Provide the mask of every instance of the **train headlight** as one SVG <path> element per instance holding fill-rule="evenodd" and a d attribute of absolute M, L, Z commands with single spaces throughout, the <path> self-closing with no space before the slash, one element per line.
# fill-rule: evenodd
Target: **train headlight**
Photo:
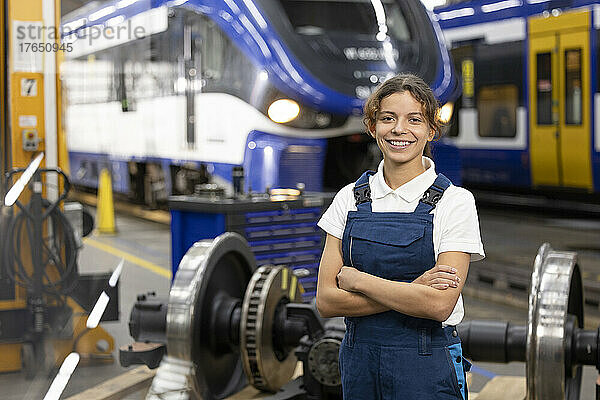
<path fill-rule="evenodd" d="M 439 120 L 444 124 L 447 124 L 450 120 L 452 116 L 453 112 L 453 108 L 454 104 L 451 102 L 449 102 L 445 104 L 440 108 L 438 115 Z"/>
<path fill-rule="evenodd" d="M 268 114 L 269 118 L 275 122 L 280 123 L 284 123 L 289 122 L 295 119 L 299 115 L 300 109 L 298 103 L 290 99 L 280 99 L 275 101 L 269 106 L 268 110 Z"/>

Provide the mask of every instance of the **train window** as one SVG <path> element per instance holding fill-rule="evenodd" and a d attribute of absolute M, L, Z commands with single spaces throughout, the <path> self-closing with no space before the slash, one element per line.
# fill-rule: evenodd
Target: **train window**
<path fill-rule="evenodd" d="M 474 65 L 475 99 L 472 100 L 476 102 L 479 91 L 481 87 L 496 85 L 513 85 L 517 87 L 519 96 L 519 106 L 525 106 L 525 99 L 522 80 L 524 58 L 523 53 L 524 42 L 522 41 L 495 44 L 475 43 L 472 52 L 467 48 L 466 54 L 462 58 L 468 57 L 473 59 Z M 457 68 L 460 71 L 463 67 L 460 63 Z"/>
<path fill-rule="evenodd" d="M 536 57 L 537 72 L 536 79 L 537 103 L 537 125 L 553 125 L 552 114 L 552 84 L 551 55 L 550 51 L 545 53 L 538 53 Z"/>
<path fill-rule="evenodd" d="M 568 125 L 582 125 L 582 99 L 581 76 L 581 49 L 570 49 L 565 51 L 565 89 L 565 123 Z"/>
<path fill-rule="evenodd" d="M 484 137 L 499 137 L 508 138 L 516 136 L 516 110 L 518 106 L 518 89 L 516 85 L 509 84 L 499 85 L 482 86 L 479 90 L 477 98 L 477 107 L 479 114 L 479 136 Z"/>
<path fill-rule="evenodd" d="M 290 21 L 297 33 L 307 35 L 317 35 L 333 33 L 349 33 L 374 36 L 378 33 L 382 21 L 378 21 L 380 14 L 384 16 L 388 32 L 395 39 L 401 41 L 409 41 L 411 36 L 399 5 L 394 1 L 385 0 L 376 3 L 383 5 L 382 13 L 369 0 L 347 1 L 292 0 L 280 0 L 283 7 Z"/>
<path fill-rule="evenodd" d="M 63 81 L 63 87 L 66 92 L 68 100 L 70 104 L 99 103 L 117 100 L 116 87 L 113 77 L 115 70 L 114 65 L 111 59 L 106 57 L 96 57 L 93 55 L 86 59 L 72 60 L 64 62 L 61 66 L 61 77 Z"/>
<path fill-rule="evenodd" d="M 254 101 L 251 96 L 258 96 L 259 92 L 255 88 L 255 81 L 259 71 L 249 58 L 240 51 L 219 25 L 204 15 L 193 14 L 193 18 L 190 18 L 194 40 L 194 58 L 200 67 L 202 80 L 202 92 L 213 92 L 226 93 L 250 102 Z"/>
<path fill-rule="evenodd" d="M 116 101 L 121 102 L 123 111 L 133 111 L 137 100 L 147 98 L 172 95 L 175 90 L 178 74 L 176 59 L 181 49 L 174 45 L 172 39 L 172 26 L 168 31 L 113 47 L 106 48 L 73 60 L 67 60 L 61 64 L 61 76 L 68 104 L 106 103 Z"/>
<path fill-rule="evenodd" d="M 201 46 L 196 46 L 196 49 L 201 51 L 201 55 L 195 56 L 201 60 L 202 68 L 202 75 L 205 79 L 222 80 L 222 73 L 224 69 L 225 54 L 228 44 L 228 40 L 215 23 L 207 18 L 198 18 L 199 22 L 195 26 L 194 30 L 200 38 L 196 39 L 201 42 Z"/>

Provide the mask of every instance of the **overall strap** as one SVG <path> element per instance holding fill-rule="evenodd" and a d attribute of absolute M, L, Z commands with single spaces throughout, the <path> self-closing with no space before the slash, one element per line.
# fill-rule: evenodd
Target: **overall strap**
<path fill-rule="evenodd" d="M 434 182 L 425 192 L 423 196 L 420 200 L 415 212 L 424 213 L 429 214 L 435 207 L 438 202 L 441 198 L 445 190 L 451 185 L 451 181 L 446 177 L 442 174 L 438 174 Z"/>
<path fill-rule="evenodd" d="M 369 182 L 369 177 L 375 173 L 375 171 L 367 170 L 360 177 L 356 182 L 353 190 L 354 192 L 355 203 L 358 210 L 371 212 L 371 192 Z"/>

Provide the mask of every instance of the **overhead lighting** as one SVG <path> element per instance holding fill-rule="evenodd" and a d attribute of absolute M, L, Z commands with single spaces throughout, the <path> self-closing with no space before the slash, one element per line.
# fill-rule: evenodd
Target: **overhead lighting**
<path fill-rule="evenodd" d="M 139 0 L 120 0 L 116 5 L 117 8 L 119 9 L 127 7 L 137 2 Z"/>
<path fill-rule="evenodd" d="M 120 262 L 115 269 L 111 275 L 111 276 L 109 280 L 109 286 L 111 287 L 115 287 L 121 274 L 125 259 L 124 261 L 123 257 Z"/>
<path fill-rule="evenodd" d="M 65 359 L 62 364 L 57 375 L 53 381 L 45 396 L 44 395 L 44 400 L 59 400 L 59 399 L 76 367 L 80 361 L 80 357 L 78 353 L 70 353 Z"/>
<path fill-rule="evenodd" d="M 103 291 L 100 296 L 93 308 L 87 319 L 86 324 L 86 328 L 93 329 L 97 327 L 109 301 L 110 301 L 110 297 Z"/>
<path fill-rule="evenodd" d="M 284 123 L 289 122 L 293 120 L 299 115 L 300 109 L 298 103 L 290 99 L 280 99 L 275 101 L 269 106 L 268 110 L 268 114 L 269 118 L 275 122 L 280 123 Z"/>
<path fill-rule="evenodd" d="M 9 207 L 13 205 L 16 201 L 22 192 L 29 181 L 37 170 L 41 162 L 44 157 L 44 153 L 41 151 L 25 170 L 17 181 L 12 187 L 6 195 L 4 202 L 5 206 Z"/>
<path fill-rule="evenodd" d="M 110 298 L 107 293 L 103 291 L 100 296 L 93 308 L 87 319 L 86 324 L 87 329 L 93 329 L 97 327 L 108 304 L 110 300 Z M 108 283 L 110 287 L 115 287 L 121 274 L 125 259 L 121 259 L 119 263 L 111 275 Z"/>
<path fill-rule="evenodd" d="M 432 10 L 436 7 L 442 6 L 446 4 L 446 0 L 421 0 L 422 2 L 428 10 Z"/>
<path fill-rule="evenodd" d="M 89 21 L 94 21 L 106 16 L 116 11 L 116 7 L 114 6 L 111 6 L 100 9 L 99 11 L 92 13 L 89 17 Z"/>
<path fill-rule="evenodd" d="M 123 15 L 118 15 L 120 16 L 114 17 L 106 21 L 105 24 L 107 26 L 113 26 L 118 25 L 125 21 L 125 16 Z"/>
<path fill-rule="evenodd" d="M 65 32 L 71 32 L 83 26 L 87 22 L 86 18 L 80 18 L 80 19 L 73 21 L 70 22 L 64 25 L 64 28 Z"/>
<path fill-rule="evenodd" d="M 383 52 L 386 63 L 391 70 L 395 70 L 397 67 L 395 60 L 394 53 L 394 49 L 392 44 L 390 40 L 388 39 L 382 43 Z"/>
<path fill-rule="evenodd" d="M 519 0 L 508 0 L 504 1 L 500 1 L 500 2 L 483 5 L 481 6 L 481 10 L 485 13 L 493 12 L 498 11 L 509 8 L 517 7 L 522 5 L 522 2 Z"/>
<path fill-rule="evenodd" d="M 439 19 L 443 20 L 447 20 L 456 18 L 469 16 L 474 15 L 475 12 L 473 8 L 469 7 L 465 8 L 463 8 L 439 13 L 438 15 Z"/>
<path fill-rule="evenodd" d="M 373 5 L 379 29 L 379 31 L 376 35 L 376 39 L 382 42 L 386 40 L 388 29 L 386 20 L 385 10 L 381 1 L 382 0 L 371 0 L 372 5 Z"/>
<path fill-rule="evenodd" d="M 266 30 L 268 26 L 265 20 L 260 12 L 252 0 L 243 0 L 244 3 L 252 15 L 255 20 L 261 28 L 262 30 Z"/>

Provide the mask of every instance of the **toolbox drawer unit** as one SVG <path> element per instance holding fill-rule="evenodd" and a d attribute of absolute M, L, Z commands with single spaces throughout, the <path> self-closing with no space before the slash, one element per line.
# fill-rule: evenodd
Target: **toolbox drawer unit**
<path fill-rule="evenodd" d="M 169 199 L 169 206 L 171 214 L 172 252 L 172 269 L 174 277 L 179 264 L 189 247 L 198 240 L 214 238 L 225 232 L 236 232 L 243 236 L 248 242 L 257 260 L 257 266 L 269 264 L 288 266 L 299 273 L 299 281 L 304 289 L 303 300 L 308 302 L 315 296 L 318 267 L 324 241 L 324 233 L 316 225 L 322 213 L 331 202 L 333 196 L 325 194 L 297 196 L 289 200 L 273 201 L 267 198 L 225 199 L 194 196 L 174 196 Z"/>

